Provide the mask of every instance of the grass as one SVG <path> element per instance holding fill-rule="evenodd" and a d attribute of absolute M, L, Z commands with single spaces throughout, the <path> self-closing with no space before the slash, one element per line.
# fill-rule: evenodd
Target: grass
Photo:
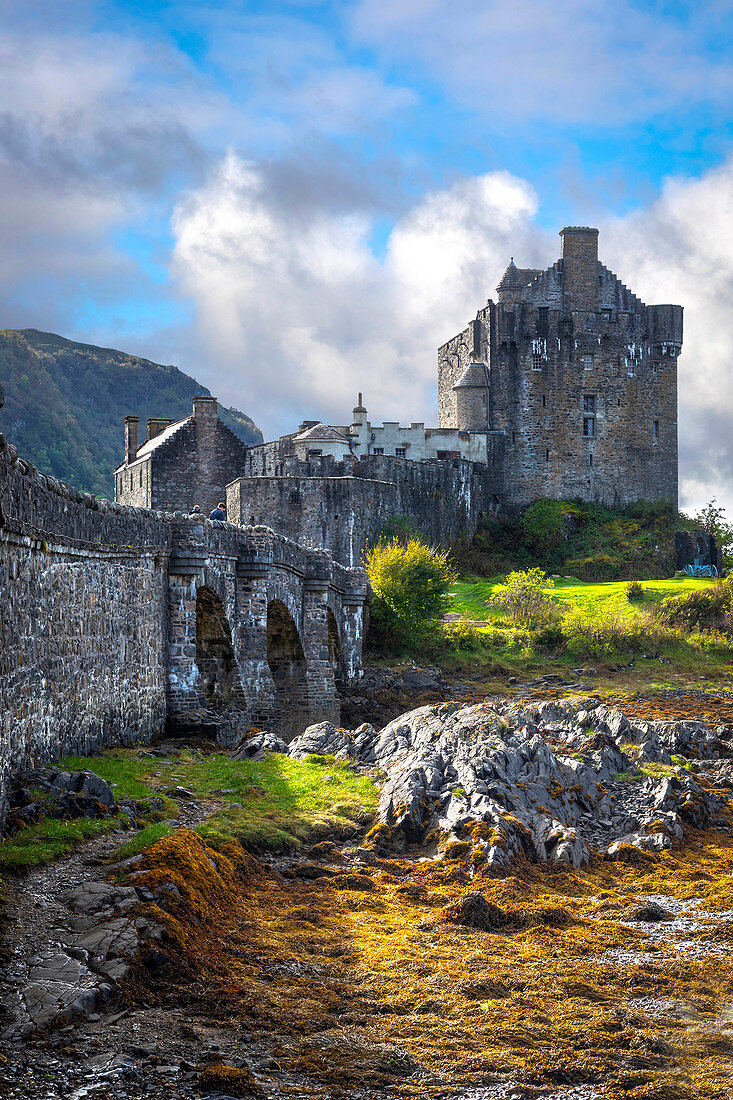
<path fill-rule="evenodd" d="M 518 627 L 501 608 L 490 603 L 504 576 L 487 577 L 465 576 L 452 586 L 449 611 L 462 618 L 445 626 L 445 637 L 437 640 L 420 656 L 442 666 L 447 672 L 484 680 L 487 690 L 505 689 L 507 675 L 529 680 L 550 672 L 570 676 L 573 666 L 593 666 L 595 689 L 617 689 L 620 678 L 627 690 L 703 685 L 712 688 L 730 677 L 733 648 L 728 638 L 718 632 L 690 633 L 665 626 L 656 619 L 654 610 L 665 598 L 699 591 L 711 582 L 683 577 L 642 582 L 643 599 L 630 602 L 626 595 L 627 581 L 585 582 L 572 577 L 559 577 L 545 592 L 557 605 L 565 620 L 544 632 Z M 666 658 L 661 668 L 656 655 Z"/>
<path fill-rule="evenodd" d="M 68 821 L 48 818 L 39 823 L 20 830 L 16 835 L 0 843 L 0 874 L 24 869 L 59 858 L 83 841 L 119 829 L 123 820 L 129 824 L 129 819 L 112 817 L 99 819 L 84 818 Z"/>
<path fill-rule="evenodd" d="M 555 579 L 554 586 L 546 590 L 564 611 L 573 608 L 588 612 L 595 611 L 611 612 L 623 618 L 632 619 L 638 616 L 639 604 L 629 603 L 625 593 L 627 581 L 603 582 L 585 582 L 569 577 Z M 451 611 L 460 614 L 463 618 L 491 623 L 501 622 L 503 618 L 502 610 L 491 607 L 490 602 L 496 588 L 503 583 L 503 576 L 488 579 L 468 577 L 452 586 Z M 678 596 L 710 584 L 709 580 L 686 578 L 675 578 L 666 580 L 642 581 L 644 596 L 641 606 L 649 607 L 669 596 Z"/>
<path fill-rule="evenodd" d="M 123 857 L 137 854 L 172 830 L 158 819 L 178 815 L 177 803 L 164 793 L 176 786 L 184 786 L 198 798 L 214 799 L 217 808 L 197 829 L 211 843 L 222 843 L 235 838 L 252 851 L 282 851 L 294 849 L 307 841 L 334 834 L 349 835 L 371 820 L 377 804 L 377 791 L 371 780 L 329 757 L 311 756 L 299 761 L 276 753 L 260 761 L 237 761 L 223 753 L 204 755 L 187 751 L 166 759 L 141 756 L 138 748 L 120 748 L 92 757 L 67 757 L 60 765 L 67 770 L 92 770 L 112 785 L 117 800 L 135 798 L 147 824 L 115 853 Z M 124 816 L 63 822 L 49 817 L 0 843 L 0 872 L 25 868 L 63 856 L 81 841 L 124 827 L 129 820 Z M 146 804 L 153 796 L 163 797 L 163 811 L 146 811 Z"/>

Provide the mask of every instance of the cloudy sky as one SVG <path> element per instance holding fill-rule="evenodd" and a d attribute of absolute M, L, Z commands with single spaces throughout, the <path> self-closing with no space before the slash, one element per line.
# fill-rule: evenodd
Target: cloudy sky
<path fill-rule="evenodd" d="M 435 348 L 465 325 L 492 292 L 511 254 L 524 266 L 548 266 L 559 254 L 558 230 L 565 224 L 599 225 L 601 256 L 644 301 L 683 303 L 687 338 L 680 363 L 682 504 L 692 508 L 715 494 L 733 512 L 733 36 L 733 2 L 726 0 L 357 0 L 272 3 L 238 0 L 0 0 L 0 327 L 35 327 L 176 364 L 253 417 L 270 439 L 306 416 L 345 421 L 361 389 L 373 419 L 435 420 Z"/>

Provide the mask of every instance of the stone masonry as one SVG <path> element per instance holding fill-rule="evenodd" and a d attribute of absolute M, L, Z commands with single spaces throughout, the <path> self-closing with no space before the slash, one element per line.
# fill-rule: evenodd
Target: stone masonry
<path fill-rule="evenodd" d="M 497 289 L 498 302 L 489 301 L 467 328 L 439 349 L 439 420 L 442 427 L 499 430 L 505 437 L 504 475 L 507 504 L 522 505 L 542 497 L 576 499 L 622 505 L 638 500 L 663 501 L 677 507 L 677 361 L 682 345 L 682 306 L 672 305 L 645 306 L 598 258 L 598 230 L 586 226 L 562 229 L 562 258 L 545 270 L 519 269 L 512 261 Z"/>
<path fill-rule="evenodd" d="M 366 578 L 361 570 L 342 568 L 325 551 L 308 551 L 266 527 L 238 528 L 232 524 L 114 504 L 80 492 L 38 472 L 0 434 L 0 826 L 3 820 L 8 779 L 14 773 L 70 753 L 87 753 L 104 746 L 149 739 L 180 718 L 215 709 L 224 719 L 220 727 L 236 738 L 252 723 L 288 736 L 317 720 L 339 721 L 339 685 L 360 676 Z"/>
<path fill-rule="evenodd" d="M 447 545 L 474 534 L 480 515 L 497 509 L 503 497 L 502 462 L 503 438 L 492 437 L 489 463 L 473 463 L 457 458 L 443 461 L 417 462 L 384 455 L 338 462 L 325 456 L 302 462 L 295 456 L 283 456 L 269 467 L 272 473 L 238 477 L 227 488 L 227 515 L 238 524 L 270 523 L 293 540 L 311 548 L 327 547 L 337 561 L 350 566 L 358 565 L 367 546 L 375 543 L 397 519 L 421 531 L 432 544 Z"/>
<path fill-rule="evenodd" d="M 203 514 L 208 515 L 225 496 L 225 485 L 242 471 L 248 448 L 218 418 L 218 403 L 215 398 L 200 396 L 193 399 L 193 415 L 176 423 L 163 419 L 148 420 L 146 439 L 138 447 L 138 417 L 132 416 L 125 417 L 125 459 L 115 473 L 115 498 L 119 503 L 166 511 L 190 511 L 197 503 Z"/>

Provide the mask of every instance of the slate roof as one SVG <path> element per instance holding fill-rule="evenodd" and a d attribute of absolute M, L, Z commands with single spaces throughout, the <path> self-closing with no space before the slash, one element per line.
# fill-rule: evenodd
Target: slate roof
<path fill-rule="evenodd" d="M 169 425 L 155 436 L 152 440 L 148 440 L 138 448 L 136 455 L 136 459 L 146 456 L 169 439 L 183 426 L 193 420 L 193 416 L 188 417 Z"/>
<path fill-rule="evenodd" d="M 458 388 L 485 388 L 487 384 L 486 368 L 484 364 L 480 362 L 472 362 L 466 367 L 457 381 L 452 387 L 454 390 Z"/>
<path fill-rule="evenodd" d="M 535 278 L 542 273 L 542 269 L 521 269 L 515 266 L 513 257 L 496 289 L 498 290 L 522 288 L 526 286 Z"/>
<path fill-rule="evenodd" d="M 332 427 L 321 422 L 307 429 L 299 434 L 295 437 L 295 441 L 322 442 L 328 442 L 337 441 L 348 445 L 348 440 L 342 434 Z"/>

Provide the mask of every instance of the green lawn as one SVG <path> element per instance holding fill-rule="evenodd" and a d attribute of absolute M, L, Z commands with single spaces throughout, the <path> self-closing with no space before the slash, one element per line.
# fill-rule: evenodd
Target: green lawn
<path fill-rule="evenodd" d="M 712 582 L 708 579 L 677 578 L 666 580 L 641 581 L 645 599 L 639 603 L 633 604 L 628 601 L 625 594 L 627 581 L 603 582 L 585 582 L 572 578 L 555 579 L 554 586 L 546 590 L 565 610 L 575 606 L 586 612 L 596 608 L 631 618 L 635 616 L 638 608 L 649 607 L 667 597 L 683 594 L 695 588 L 704 587 Z M 504 618 L 501 609 L 490 607 L 490 601 L 495 589 L 503 582 L 503 576 L 486 579 L 470 577 L 456 583 L 452 589 L 450 611 L 468 619 L 489 622 Z"/>
<path fill-rule="evenodd" d="M 237 761 L 223 753 L 202 754 L 185 751 L 165 759 L 140 756 L 137 748 L 119 749 L 88 757 L 69 757 L 59 763 L 67 771 L 90 769 L 112 784 L 117 800 L 135 798 L 142 806 L 142 816 L 147 826 L 122 844 L 121 855 L 134 854 L 169 830 L 158 818 L 175 818 L 178 804 L 165 794 L 177 785 L 189 789 L 199 798 L 215 798 L 221 807 L 197 828 L 211 843 L 237 837 L 248 849 L 283 851 L 331 833 L 346 835 L 372 819 L 379 798 L 373 781 L 328 757 L 311 756 L 299 761 L 277 753 L 258 761 Z M 48 818 L 0 843 L 0 871 L 34 865 L 62 855 L 82 840 L 119 828 L 124 818 L 66 821 Z M 144 806 L 152 796 L 164 796 L 164 812 L 149 812 Z"/>

